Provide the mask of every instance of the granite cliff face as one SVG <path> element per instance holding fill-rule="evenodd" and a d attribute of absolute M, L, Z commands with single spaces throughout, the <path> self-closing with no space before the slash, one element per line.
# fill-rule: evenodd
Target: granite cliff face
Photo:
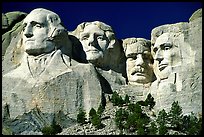
<path fill-rule="evenodd" d="M 198 115 L 202 113 L 202 9 L 197 10 L 189 19 L 189 22 L 181 22 L 173 24 L 162 25 L 152 29 L 151 36 L 151 40 L 140 38 L 117 39 L 113 29 L 109 25 L 99 21 L 85 22 L 78 25 L 74 31 L 67 30 L 62 26 L 62 22 L 57 14 L 51 11 L 39 8 L 32 11 L 29 14 L 20 12 L 2 13 L 2 52 L 2 121 L 3 129 L 2 134 L 42 134 L 43 127 L 52 125 L 55 121 L 62 129 L 61 134 L 120 134 L 114 123 L 114 113 L 118 108 L 112 105 L 110 98 L 115 91 L 123 97 L 127 94 L 133 102 L 145 99 L 150 92 L 157 104 L 152 111 L 156 114 L 162 109 L 169 111 L 171 105 L 174 101 L 178 101 L 183 110 L 183 114 L 187 115 L 193 112 Z M 105 110 L 102 116 L 105 127 L 99 130 L 95 129 L 90 123 L 81 126 L 77 124 L 77 115 L 80 109 L 86 110 L 87 118 L 91 108 L 97 109 L 101 104 Z"/>

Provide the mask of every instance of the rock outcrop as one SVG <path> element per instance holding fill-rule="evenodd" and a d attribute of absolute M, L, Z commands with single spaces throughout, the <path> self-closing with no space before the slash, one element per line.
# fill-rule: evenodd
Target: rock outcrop
<path fill-rule="evenodd" d="M 100 21 L 86 22 L 79 24 L 74 31 L 69 31 L 63 26 L 60 18 L 55 12 L 40 8 L 32 10 L 29 14 L 21 12 L 14 12 L 2 14 L 2 27 L 3 31 L 2 38 L 2 130 L 2 134 L 42 135 L 42 128 L 56 124 L 62 128 L 60 135 L 80 134 L 94 134 L 98 135 L 103 134 L 119 135 L 120 132 L 114 123 L 115 112 L 118 110 L 118 106 L 113 106 L 110 100 L 113 92 L 117 92 L 121 97 L 129 96 L 132 102 L 136 102 L 145 99 L 150 92 L 156 102 L 152 113 L 156 114 L 163 109 L 168 111 L 174 101 L 178 101 L 183 110 L 183 114 L 187 115 L 193 112 L 196 114 L 202 114 L 202 8 L 193 13 L 188 22 L 183 22 L 163 25 L 152 29 L 151 36 L 151 40 L 140 38 L 117 39 L 111 26 Z M 88 120 L 91 108 L 97 110 L 100 105 L 105 109 L 102 115 L 102 122 L 106 126 L 101 129 L 96 129 L 92 124 L 88 123 L 81 125 L 77 123 L 77 115 L 81 109 L 85 111 Z M 90 49 L 90 54 L 86 52 L 87 45 Z M 81 34 L 85 29 L 86 33 Z"/>

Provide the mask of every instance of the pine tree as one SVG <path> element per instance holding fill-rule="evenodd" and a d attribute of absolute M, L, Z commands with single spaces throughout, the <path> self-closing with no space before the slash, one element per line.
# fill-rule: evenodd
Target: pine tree
<path fill-rule="evenodd" d="M 149 132 L 148 134 L 151 135 L 156 135 L 157 133 L 157 127 L 154 121 L 153 121 L 150 123 Z"/>
<path fill-rule="evenodd" d="M 134 132 L 136 130 L 137 126 L 137 121 L 139 117 L 140 116 L 136 113 L 130 113 L 128 116 L 127 121 L 126 119 L 125 129 L 126 129 L 130 132 Z"/>
<path fill-rule="evenodd" d="M 96 110 L 94 108 L 90 108 L 92 109 L 89 111 L 89 119 L 91 120 L 92 119 L 95 114 L 96 116 Z"/>
<path fill-rule="evenodd" d="M 164 109 L 160 111 L 159 110 L 158 118 L 157 116 L 156 122 L 158 123 L 159 127 L 158 126 L 159 135 L 163 135 L 167 134 L 168 130 L 167 131 L 167 126 L 166 125 L 168 117 L 167 114 Z"/>
<path fill-rule="evenodd" d="M 182 122 L 183 123 L 182 126 L 182 128 L 183 126 L 182 131 L 188 135 L 201 135 L 202 133 L 202 121 L 201 117 L 200 119 L 197 118 L 193 112 L 192 111 L 191 115 L 187 115 L 183 117 Z"/>
<path fill-rule="evenodd" d="M 126 104 L 130 103 L 129 97 L 126 93 L 124 101 L 125 105 Z"/>
<path fill-rule="evenodd" d="M 112 95 L 111 102 L 112 102 L 114 106 L 121 106 L 126 102 L 121 98 L 123 97 L 119 96 L 119 95 L 115 90 Z"/>
<path fill-rule="evenodd" d="M 135 104 L 132 103 L 128 105 L 128 110 L 130 110 L 130 112 L 133 112 L 141 114 L 142 112 L 141 106 L 138 104 L 138 102 Z"/>
<path fill-rule="evenodd" d="M 121 130 L 125 129 L 125 124 L 128 118 L 129 113 L 128 112 L 127 110 L 120 108 L 120 109 L 116 111 L 115 116 L 115 120 L 114 118 L 116 126 Z"/>
<path fill-rule="evenodd" d="M 101 117 L 102 114 L 104 110 L 104 107 L 100 104 L 97 110 L 97 114 Z"/>
<path fill-rule="evenodd" d="M 175 130 L 180 131 L 182 128 L 182 121 L 183 117 L 182 113 L 182 109 L 179 105 L 177 100 L 175 103 L 175 100 L 172 104 L 171 108 L 168 114 L 168 120 L 171 126 L 171 128 L 173 128 Z"/>
<path fill-rule="evenodd" d="M 86 122 L 86 115 L 85 111 L 84 111 L 81 109 L 80 109 L 78 114 L 77 115 L 77 122 L 83 124 Z"/>
<path fill-rule="evenodd" d="M 117 92 L 115 90 L 112 95 L 111 101 L 115 107 L 118 103 L 119 97 L 119 96 Z"/>
<path fill-rule="evenodd" d="M 98 128 L 98 129 L 103 127 L 103 124 L 101 122 L 101 118 L 98 114 L 94 114 L 96 115 L 93 115 L 91 119 L 91 123 L 97 128 Z"/>
<path fill-rule="evenodd" d="M 154 99 L 150 93 L 149 93 L 145 101 L 145 104 L 149 105 L 149 110 L 150 110 L 155 106 L 156 102 L 155 103 Z"/>

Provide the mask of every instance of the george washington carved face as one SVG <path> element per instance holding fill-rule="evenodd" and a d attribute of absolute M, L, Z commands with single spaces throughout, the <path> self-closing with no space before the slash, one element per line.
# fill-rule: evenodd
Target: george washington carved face
<path fill-rule="evenodd" d="M 54 50 L 56 45 L 55 44 L 52 39 L 52 35 L 59 27 L 62 28 L 60 25 L 60 21 L 61 23 L 59 16 L 51 11 L 45 9 L 39 8 L 37 9 L 35 9 L 28 14 L 25 18 L 23 22 L 23 43 L 25 52 L 32 55 L 39 55 L 43 53 L 48 53 Z"/>

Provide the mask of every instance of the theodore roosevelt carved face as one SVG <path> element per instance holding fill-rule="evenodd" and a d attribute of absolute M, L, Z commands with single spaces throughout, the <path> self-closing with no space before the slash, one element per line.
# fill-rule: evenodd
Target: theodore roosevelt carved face
<path fill-rule="evenodd" d="M 151 47 L 150 41 L 142 38 L 128 38 L 123 41 L 123 46 L 125 51 L 126 59 L 127 57 L 126 64 L 126 69 L 128 81 L 129 84 L 137 85 L 140 84 L 146 84 L 152 82 L 153 76 L 153 69 L 152 67 L 153 59 L 151 55 L 150 45 Z"/>

